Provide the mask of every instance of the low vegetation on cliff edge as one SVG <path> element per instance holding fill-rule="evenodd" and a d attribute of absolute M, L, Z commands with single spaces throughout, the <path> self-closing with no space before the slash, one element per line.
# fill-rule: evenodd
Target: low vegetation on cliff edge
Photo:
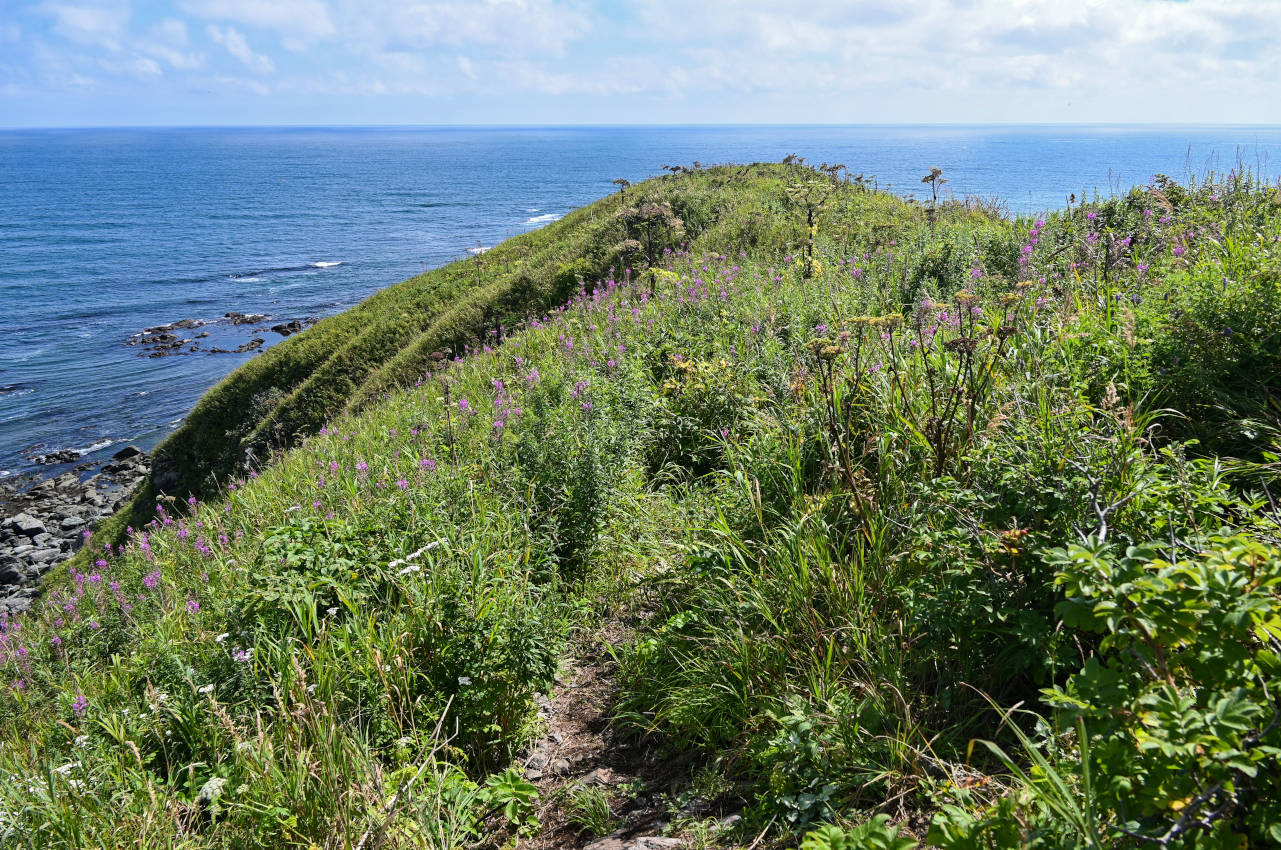
<path fill-rule="evenodd" d="M 538 832 L 536 790 L 521 773 L 521 752 L 539 732 L 535 706 L 572 648 L 624 616 L 637 627 L 610 649 L 619 686 L 612 722 L 686 767 L 689 787 L 744 814 L 718 831 L 671 823 L 708 847 L 1239 847 L 1281 843 L 1281 527 L 1276 503 L 1281 352 L 1281 192 L 1238 172 L 1185 186 L 1166 180 L 1039 218 L 1006 218 L 972 204 L 911 204 L 828 172 L 796 165 L 712 168 L 644 183 L 464 264 L 401 285 L 282 344 L 210 393 L 166 451 L 208 453 L 174 468 L 201 486 L 148 503 L 146 522 L 76 563 L 27 617 L 0 623 L 0 847 L 514 847 Z M 242 475 L 236 453 L 280 426 L 279 446 Z"/>

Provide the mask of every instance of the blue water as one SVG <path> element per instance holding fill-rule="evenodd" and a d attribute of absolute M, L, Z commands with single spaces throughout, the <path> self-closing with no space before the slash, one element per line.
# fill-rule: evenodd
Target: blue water
<path fill-rule="evenodd" d="M 123 343 L 146 327 L 188 318 L 214 319 L 229 311 L 270 314 L 275 321 L 330 315 L 401 279 L 532 228 L 613 190 L 612 178 L 639 179 L 661 173 L 661 165 L 774 160 L 795 152 L 814 162 L 841 162 L 896 192 L 921 194 L 920 176 L 933 166 L 943 167 L 951 194 L 1001 198 L 1015 213 L 1060 208 L 1069 192 L 1081 197 L 1124 189 L 1160 171 L 1176 177 L 1245 165 L 1274 175 L 1281 160 L 1281 127 L 761 127 L 454 129 L 450 128 L 56 130 L 0 133 L 0 474 L 31 471 L 29 456 L 53 449 L 95 447 L 99 458 L 123 441 L 150 445 L 174 427 L 207 388 L 253 354 L 191 354 L 154 359 Z M 278 343 L 267 327 L 209 326 L 210 339 L 229 349 L 256 336 Z"/>

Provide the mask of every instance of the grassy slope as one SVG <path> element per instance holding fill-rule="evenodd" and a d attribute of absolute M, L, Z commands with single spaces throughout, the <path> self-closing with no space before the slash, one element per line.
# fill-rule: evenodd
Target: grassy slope
<path fill-rule="evenodd" d="M 1262 840 L 1280 778 L 1267 711 L 1279 677 L 1269 645 L 1281 564 L 1261 482 L 1274 481 L 1275 385 L 1281 341 L 1280 215 L 1273 194 L 1240 183 L 1135 195 L 1032 225 L 949 207 L 932 224 L 919 206 L 841 186 L 819 214 L 812 276 L 795 254 L 807 235 L 785 186 L 817 175 L 773 166 L 672 177 L 631 190 L 670 200 L 698 244 L 637 281 L 607 276 L 570 306 L 415 387 L 428 355 L 457 328 L 477 333 L 487 305 L 512 304 L 504 324 L 556 289 L 554 269 L 584 256 L 603 265 L 623 235 L 605 200 L 553 228 L 487 254 L 494 281 L 417 325 L 412 341 L 327 366 L 332 395 L 295 380 L 292 402 L 246 420 L 230 405 L 223 420 L 325 430 L 176 519 L 168 517 L 71 575 L 45 608 L 0 635 L 0 668 L 12 684 L 0 694 L 0 841 L 35 846 L 349 846 L 377 824 L 398 786 L 414 784 L 388 825 L 387 846 L 457 847 L 514 826 L 484 815 L 519 794 L 505 767 L 530 733 L 534 693 L 548 686 L 568 642 L 628 608 L 653 613 L 634 642 L 619 649 L 622 723 L 702 766 L 694 787 L 747 804 L 742 843 L 764 829 L 780 845 L 819 822 L 853 823 L 879 810 L 911 824 L 935 816 L 935 841 L 946 846 L 1125 846 L 1120 813 L 1144 789 L 1127 828 L 1159 834 L 1198 793 L 1217 787 L 1215 841 Z M 1007 706 L 1021 701 L 1065 722 L 1041 741 L 1047 772 L 1064 779 L 1060 798 L 966 746 L 973 736 L 1020 746 L 976 689 Z M 312 336 L 357 343 L 361 329 L 426 285 L 416 278 Z M 190 421 L 217 447 L 217 429 L 202 417 L 265 376 L 252 369 L 211 395 Z M 1115 544 L 1177 540 L 1174 553 L 1137 549 L 1127 561 L 1099 541 L 1098 503 Z M 1089 723 L 1094 786 L 1082 785 L 1075 716 Z M 508 286 L 507 259 L 545 270 L 535 287 Z M 1166 581 L 1158 555 L 1191 559 Z M 1133 751 L 1136 729 L 1167 747 Z M 1170 715 L 1165 686 L 1192 696 Z M 438 285 L 469 288 L 465 264 Z M 1246 554 L 1219 538 L 1234 532 L 1253 542 Z M 1086 551 L 1053 552 L 1095 531 Z M 1118 603 L 1133 617 L 1093 621 Z M 1254 458 L 1196 460 L 1203 451 Z"/>
<path fill-rule="evenodd" d="M 221 482 L 263 462 L 274 452 L 317 430 L 328 419 L 421 376 L 440 355 L 456 356 L 504 326 L 515 327 L 573 296 L 582 280 L 598 280 L 625 259 L 644 261 L 642 256 L 623 257 L 617 246 L 636 233 L 617 217 L 620 210 L 647 202 L 672 204 L 683 223 L 683 233 L 659 233 L 658 247 L 671 247 L 681 240 L 703 248 L 796 242 L 803 236 L 797 221 L 776 215 L 784 200 L 783 186 L 798 173 L 792 166 L 758 164 L 666 176 L 648 182 L 627 196 L 613 195 L 580 209 L 542 229 L 504 241 L 477 261 L 464 259 L 384 289 L 356 306 L 272 347 L 228 376 L 203 396 L 180 427 L 155 449 L 152 476 L 132 503 L 100 527 L 97 541 L 119 541 L 128 526 L 148 522 L 152 504 L 162 493 L 182 498 L 216 492 Z M 87 562 L 82 555 L 73 565 L 83 569 Z"/>
<path fill-rule="evenodd" d="M 247 449 L 260 458 L 273 448 L 290 445 L 301 435 L 312 433 L 331 417 L 425 372 L 434 353 L 458 354 L 504 324 L 514 326 L 565 301 L 577 290 L 580 279 L 598 280 L 622 260 L 615 247 L 630 235 L 616 215 L 623 206 L 648 201 L 673 203 L 684 222 L 688 241 L 695 246 L 734 245 L 737 234 L 725 232 L 725 223 L 760 220 L 774 208 L 790 170 L 782 166 L 752 166 L 750 182 L 740 179 L 748 169 L 719 169 L 658 179 L 633 192 L 631 201 L 617 194 L 578 210 L 543 229 L 510 239 L 484 255 L 478 272 L 476 260 L 462 260 L 382 290 L 356 307 L 280 343 L 229 376 L 203 397 L 181 427 L 157 449 L 158 491 L 181 495 L 204 492 L 219 480 L 239 471 Z M 785 234 L 762 234 L 774 242 L 797 237 L 794 226 Z"/>

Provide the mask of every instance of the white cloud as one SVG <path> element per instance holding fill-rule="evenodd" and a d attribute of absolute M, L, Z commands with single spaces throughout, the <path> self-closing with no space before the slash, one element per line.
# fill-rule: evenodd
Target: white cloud
<path fill-rule="evenodd" d="M 7 39 L 28 56 L 17 82 L 103 77 L 104 69 L 128 79 L 187 74 L 221 62 L 219 86 L 262 94 L 468 96 L 469 102 L 520 95 L 530 111 L 597 98 L 608 104 L 645 104 L 653 120 L 698 120 L 700 105 L 718 120 L 805 121 L 1278 121 L 1281 112 L 1281 0 L 698 0 L 273 0 L 167 0 L 175 14 L 145 25 L 131 17 L 129 0 L 40 0 L 35 8 L 52 22 L 49 35 L 12 31 L 0 20 L 0 44 Z M 61 58 L 52 64 L 35 60 L 35 45 L 43 37 Z M 300 53 L 277 71 L 281 47 Z M 274 72 L 272 86 L 242 81 Z M 203 27 L 218 49 L 207 45 L 191 27 Z"/>
<path fill-rule="evenodd" d="M 182 0 L 181 7 L 189 13 L 205 19 L 234 22 L 249 28 L 273 31 L 280 35 L 285 46 L 292 50 L 302 50 L 319 40 L 332 36 L 336 33 L 328 5 L 320 0 Z"/>
<path fill-rule="evenodd" d="M 205 61 L 204 55 L 197 51 L 184 50 L 189 44 L 186 22 L 170 18 L 158 22 L 152 26 L 146 38 L 136 43 L 137 51 L 166 62 L 174 68 L 180 70 L 193 70 L 202 67 Z"/>
<path fill-rule="evenodd" d="M 408 0 L 339 0 L 340 16 L 344 23 L 344 36 L 349 36 L 375 50 L 391 49 L 464 48 L 496 48 L 511 54 L 545 53 L 562 56 L 569 45 L 592 29 L 591 16 L 576 5 L 558 0 L 483 0 L 476 2 L 461 0 Z"/>
<path fill-rule="evenodd" d="M 54 19 L 54 31 L 64 37 L 81 44 L 102 46 L 110 50 L 121 50 L 130 18 L 130 11 L 127 5 L 116 3 L 108 3 L 99 5 L 85 4 L 46 3 L 37 9 Z"/>
<path fill-rule="evenodd" d="M 154 60 L 144 56 L 118 54 L 100 58 L 97 63 L 102 69 L 117 76 L 133 77 L 141 80 L 152 79 L 162 76 L 163 72 L 159 64 Z"/>
<path fill-rule="evenodd" d="M 270 57 L 255 52 L 250 48 L 244 35 L 230 26 L 224 29 L 211 24 L 207 26 L 207 31 L 210 37 L 214 42 L 223 46 L 228 53 L 251 69 L 259 73 L 272 73 L 275 69 L 274 63 Z"/>

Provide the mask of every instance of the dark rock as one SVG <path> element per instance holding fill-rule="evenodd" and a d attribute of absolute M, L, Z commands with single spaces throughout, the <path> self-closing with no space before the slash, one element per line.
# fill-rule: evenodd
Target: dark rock
<path fill-rule="evenodd" d="M 0 586 L 15 585 L 21 583 L 24 579 L 24 571 L 15 566 L 0 567 Z"/>
<path fill-rule="evenodd" d="M 47 548 L 34 551 L 29 557 L 31 563 L 39 565 L 50 563 L 59 559 L 62 554 L 61 549 L 55 548 Z"/>
<path fill-rule="evenodd" d="M 256 324 L 264 321 L 270 317 L 265 314 L 246 314 L 233 311 L 224 314 L 224 318 L 230 320 L 232 324 L 238 326 L 248 324 Z"/>
<path fill-rule="evenodd" d="M 61 520 L 59 527 L 63 532 L 74 531 L 85 524 L 85 520 L 81 516 L 71 515 Z"/>
<path fill-rule="evenodd" d="M 33 544 L 39 547 L 47 546 L 56 540 L 53 535 L 47 532 L 43 532 L 35 535 L 31 538 Z"/>
<path fill-rule="evenodd" d="M 265 343 L 265 339 L 255 337 L 248 342 L 241 345 L 236 348 L 234 353 L 245 353 L 258 350 Z"/>
<path fill-rule="evenodd" d="M 36 456 L 29 458 L 35 463 L 44 465 L 48 465 L 73 462 L 81 457 L 80 453 L 76 451 L 67 449 Z"/>
<path fill-rule="evenodd" d="M 184 319 L 171 323 L 144 329 L 144 331 L 137 336 L 143 336 L 148 335 L 153 336 L 164 335 L 174 330 L 181 329 L 188 329 L 200 327 L 209 323 L 205 320 L 193 319 Z"/>
<path fill-rule="evenodd" d="M 607 767 L 603 767 L 595 769 L 579 780 L 580 784 L 591 787 L 605 788 L 620 782 L 620 777 L 614 771 Z"/>
<path fill-rule="evenodd" d="M 123 460 L 140 456 L 145 453 L 136 446 L 128 445 L 116 452 L 112 456 L 112 460 Z"/>
<path fill-rule="evenodd" d="M 25 513 L 21 513 L 5 520 L 2 526 L 6 529 L 28 537 L 33 537 L 47 532 L 44 524 L 39 520 Z"/>
<path fill-rule="evenodd" d="M 20 597 L 14 597 L 0 601 L 0 611 L 6 611 L 11 615 L 21 614 L 29 610 L 31 603 L 30 598 Z"/>
<path fill-rule="evenodd" d="M 297 333 L 302 331 L 304 327 L 302 323 L 298 320 L 293 320 L 287 323 L 278 324 L 271 327 L 270 330 L 286 337 L 292 334 Z"/>

